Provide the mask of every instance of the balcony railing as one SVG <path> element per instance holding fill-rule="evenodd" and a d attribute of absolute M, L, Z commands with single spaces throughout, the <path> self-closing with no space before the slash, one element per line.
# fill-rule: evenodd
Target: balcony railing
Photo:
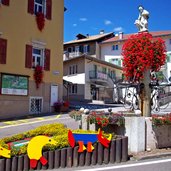
<path fill-rule="evenodd" d="M 101 72 L 103 71 L 99 71 L 91 70 L 93 71 L 89 71 L 89 78 L 92 79 L 104 80 L 108 82 L 112 81 L 114 85 L 115 84 L 119 82 L 122 82 L 123 81 L 121 77 L 117 77 L 114 75 L 112 76 L 106 73 Z"/>
<path fill-rule="evenodd" d="M 73 58 L 78 57 L 84 54 L 81 52 L 65 52 L 63 56 L 63 59 L 66 60 Z"/>
<path fill-rule="evenodd" d="M 108 75 L 100 71 L 89 71 L 89 77 L 90 79 L 94 79 L 107 80 L 108 76 Z"/>
<path fill-rule="evenodd" d="M 82 54 L 82 52 L 70 52 L 69 54 L 69 58 L 78 57 L 76 56 L 81 56 Z"/>

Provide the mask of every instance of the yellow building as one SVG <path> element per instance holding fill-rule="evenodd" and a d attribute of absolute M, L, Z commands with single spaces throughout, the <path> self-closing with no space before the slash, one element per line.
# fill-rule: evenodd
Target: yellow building
<path fill-rule="evenodd" d="M 0 94 L 0 119 L 27 115 L 31 113 L 44 113 L 53 111 L 53 105 L 55 101 L 62 99 L 63 75 L 63 24 L 64 4 L 63 0 L 0 0 Z M 37 64 L 42 67 L 43 77 L 36 71 L 36 80 L 34 76 Z"/>

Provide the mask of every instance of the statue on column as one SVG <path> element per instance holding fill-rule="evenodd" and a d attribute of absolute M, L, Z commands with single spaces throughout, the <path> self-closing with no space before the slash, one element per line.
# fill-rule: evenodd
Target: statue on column
<path fill-rule="evenodd" d="M 148 26 L 149 12 L 142 7 L 144 6 L 139 6 L 138 10 L 139 8 L 139 16 L 137 20 L 136 20 L 134 24 L 136 25 L 139 31 L 139 32 L 143 32 L 148 31 Z"/>

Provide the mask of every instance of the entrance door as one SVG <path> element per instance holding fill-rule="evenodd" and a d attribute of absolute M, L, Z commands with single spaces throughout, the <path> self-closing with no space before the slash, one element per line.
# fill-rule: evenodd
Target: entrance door
<path fill-rule="evenodd" d="M 99 88 L 94 87 L 91 89 L 92 99 L 93 100 L 99 100 Z"/>
<path fill-rule="evenodd" d="M 51 85 L 51 101 L 50 102 L 51 106 L 54 106 L 54 103 L 58 101 L 58 86 L 56 85 Z"/>

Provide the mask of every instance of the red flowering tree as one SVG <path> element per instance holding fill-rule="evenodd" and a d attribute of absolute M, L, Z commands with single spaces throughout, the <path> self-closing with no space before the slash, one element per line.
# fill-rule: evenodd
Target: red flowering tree
<path fill-rule="evenodd" d="M 143 82 L 145 86 L 144 91 L 144 96 L 148 95 L 148 98 L 144 97 L 145 98 L 140 100 L 148 99 L 148 108 L 150 108 L 150 100 L 151 96 L 149 84 L 150 82 L 150 72 L 156 72 L 160 70 L 161 66 L 165 64 L 166 56 L 165 52 L 166 52 L 165 42 L 162 39 L 158 38 L 153 38 L 152 35 L 147 32 L 142 32 L 131 36 L 124 44 L 122 49 L 123 63 L 123 71 L 125 76 L 127 80 L 134 82 Z M 142 113 L 146 112 L 149 114 L 145 114 L 148 116 L 151 115 L 151 108 L 150 110 L 150 114 L 146 111 L 142 111 Z"/>

